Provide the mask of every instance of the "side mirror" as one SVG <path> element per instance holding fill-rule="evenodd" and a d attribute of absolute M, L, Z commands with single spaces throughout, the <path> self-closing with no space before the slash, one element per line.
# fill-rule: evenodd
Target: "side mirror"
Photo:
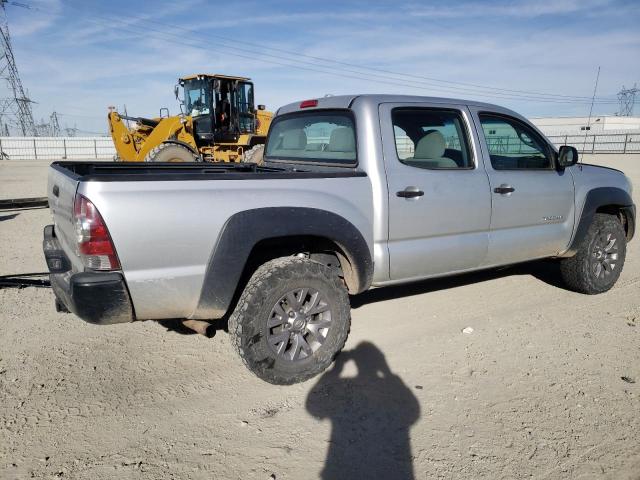
<path fill-rule="evenodd" d="M 174 87 L 174 93 L 175 97 L 178 101 L 182 103 L 181 99 L 179 97 L 179 86 L 177 83 Z"/>
<path fill-rule="evenodd" d="M 562 168 L 566 168 L 575 165 L 578 161 L 578 152 L 576 148 L 572 146 L 563 145 L 559 149 L 558 155 L 557 159 L 558 167 Z"/>
<path fill-rule="evenodd" d="M 260 104 L 259 106 L 258 104 L 258 110 L 264 110 L 266 109 L 265 105 Z"/>

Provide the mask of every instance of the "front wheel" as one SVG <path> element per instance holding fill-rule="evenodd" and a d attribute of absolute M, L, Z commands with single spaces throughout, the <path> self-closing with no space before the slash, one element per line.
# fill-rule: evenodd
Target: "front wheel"
<path fill-rule="evenodd" d="M 286 385 L 302 382 L 324 371 L 344 345 L 350 328 L 350 305 L 347 290 L 341 279 L 329 267 L 305 258 L 283 257 L 266 263 L 256 270 L 247 284 L 229 321 L 229 330 L 232 343 L 247 367 L 260 378 L 272 384 Z"/>
<path fill-rule="evenodd" d="M 564 281 L 570 289 L 587 294 L 596 294 L 605 292 L 612 288 L 620 276 L 626 256 L 626 236 L 623 226 L 617 217 L 608 214 L 596 213 L 585 237 L 580 243 L 575 256 L 561 260 L 561 273 Z"/>
<path fill-rule="evenodd" d="M 144 160 L 146 162 L 168 162 L 177 163 L 198 161 L 198 157 L 188 148 L 182 145 L 174 143 L 162 143 L 149 151 Z"/>

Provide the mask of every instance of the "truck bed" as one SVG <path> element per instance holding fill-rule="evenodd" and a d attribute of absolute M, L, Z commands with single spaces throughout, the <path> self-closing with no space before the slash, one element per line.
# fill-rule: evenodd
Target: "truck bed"
<path fill-rule="evenodd" d="M 74 220 L 75 199 L 79 194 L 91 201 L 104 220 L 115 247 L 137 319 L 186 318 L 216 318 L 218 313 L 201 305 L 200 298 L 209 264 L 222 233 L 234 218 L 246 218 L 247 212 L 257 213 L 250 220 L 242 220 L 241 230 L 233 239 L 234 249 L 239 250 L 244 239 L 252 236 L 275 210 L 281 212 L 264 227 L 276 236 L 288 226 L 309 223 L 308 219 L 295 213 L 297 208 L 319 209 L 349 220 L 359 232 L 363 232 L 369 249 L 372 244 L 373 205 L 371 185 L 366 173 L 356 168 L 283 164 L 260 166 L 254 164 L 77 162 L 61 161 L 52 164 L 49 174 L 48 198 L 55 226 L 53 234 L 73 267 L 66 275 L 75 275 L 87 271 L 75 251 L 76 235 Z M 244 259 L 237 259 L 233 251 L 228 257 L 231 263 L 243 266 Z M 315 226 L 322 231 L 338 227 L 326 222 Z M 229 279 L 217 279 L 217 283 L 226 283 Z"/>
<path fill-rule="evenodd" d="M 272 179 L 309 178 L 338 178 L 366 176 L 365 172 L 353 168 L 322 166 L 315 166 L 307 168 L 298 166 L 261 166 L 250 163 L 204 163 L 200 162 L 188 163 L 99 162 L 83 162 L 61 161 L 52 163 L 52 168 L 78 181 L 124 182 L 131 181 L 212 180 Z"/>

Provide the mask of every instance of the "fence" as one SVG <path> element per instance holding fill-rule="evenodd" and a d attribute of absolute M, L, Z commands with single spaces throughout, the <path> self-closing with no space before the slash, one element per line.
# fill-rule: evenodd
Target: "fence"
<path fill-rule="evenodd" d="M 575 147 L 582 153 L 640 153 L 640 132 L 611 134 L 613 133 L 593 134 L 581 135 L 578 133 L 557 135 L 559 134 L 546 135 L 548 139 L 557 146 L 566 145 L 571 145 Z"/>
<path fill-rule="evenodd" d="M 116 154 L 111 137 L 0 137 L 0 159 L 20 160 L 27 159 L 45 159 L 49 160 L 70 159 L 110 159 Z"/>
<path fill-rule="evenodd" d="M 633 133 L 614 133 L 588 134 L 585 140 L 585 135 L 577 133 L 569 134 L 550 134 L 545 136 L 556 146 L 571 145 L 577 148 L 580 153 L 640 153 L 640 132 Z M 536 150 L 528 146 L 514 136 L 504 135 L 506 136 L 487 136 L 486 140 L 490 152 L 500 154 L 523 154 L 532 153 Z M 408 137 L 398 135 L 396 139 L 397 148 L 400 158 L 407 158 L 413 156 L 414 146 L 413 141 Z M 445 137 L 446 148 L 460 149 L 458 137 Z"/>
<path fill-rule="evenodd" d="M 0 159 L 20 160 L 25 159 L 45 159 L 49 160 L 70 159 L 111 159 L 116 154 L 111 137 L 0 137 Z M 586 135 L 577 133 L 567 134 L 550 134 L 546 137 L 557 146 L 566 145 L 575 146 L 581 153 L 640 153 L 640 131 L 631 133 L 594 133 Z M 527 153 L 519 150 L 523 148 L 522 142 L 509 143 L 509 138 L 489 137 L 488 141 L 490 149 L 494 148 L 504 153 Z M 408 137 L 399 136 L 397 140 L 399 153 L 403 159 L 413 154 L 413 143 Z M 460 148 L 457 144 L 457 138 L 449 138 L 447 148 Z M 511 152 L 515 147 L 519 152 Z"/>

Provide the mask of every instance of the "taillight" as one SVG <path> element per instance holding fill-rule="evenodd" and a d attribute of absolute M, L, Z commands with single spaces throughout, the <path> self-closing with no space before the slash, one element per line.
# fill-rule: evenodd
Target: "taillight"
<path fill-rule="evenodd" d="M 100 214 L 94 204 L 82 195 L 76 195 L 74 205 L 74 220 L 77 245 L 77 252 L 86 267 L 95 270 L 115 270 L 120 269 L 120 264 L 112 241 L 108 230 Z"/>
<path fill-rule="evenodd" d="M 301 102 L 299 108 L 304 108 L 315 107 L 318 105 L 318 101 L 317 99 L 313 99 L 311 100 L 306 100 Z"/>

